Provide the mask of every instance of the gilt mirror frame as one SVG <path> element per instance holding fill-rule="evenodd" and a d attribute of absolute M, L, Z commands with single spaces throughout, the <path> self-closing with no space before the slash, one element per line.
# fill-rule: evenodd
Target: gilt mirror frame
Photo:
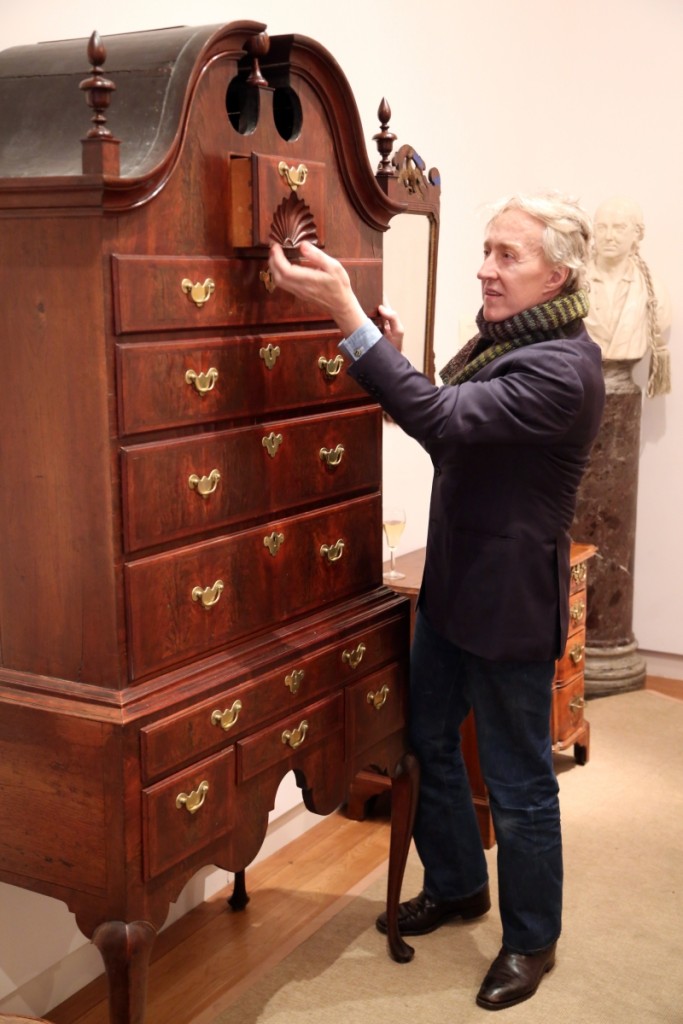
<path fill-rule="evenodd" d="M 425 252 L 410 251 L 404 257 L 414 263 L 418 273 L 417 261 L 426 261 L 423 323 L 423 337 L 416 342 L 419 346 L 419 356 L 417 360 L 410 359 L 431 381 L 435 381 L 434 332 L 438 248 L 439 238 L 441 182 L 439 171 L 434 167 L 427 171 L 425 162 L 411 145 L 403 144 L 394 151 L 395 136 L 389 129 L 391 111 L 387 99 L 382 99 L 378 111 L 380 130 L 373 138 L 381 157 L 376 173 L 376 180 L 386 196 L 402 209 L 392 219 L 392 223 L 398 223 L 397 217 L 418 216 L 427 218 L 428 230 Z M 386 246 L 391 236 L 392 224 L 390 224 L 384 240 Z M 385 299 L 391 300 L 391 295 L 385 295 Z"/>

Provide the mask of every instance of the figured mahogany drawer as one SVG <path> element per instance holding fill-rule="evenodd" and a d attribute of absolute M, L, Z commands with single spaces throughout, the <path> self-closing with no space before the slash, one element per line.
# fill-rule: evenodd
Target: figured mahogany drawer
<path fill-rule="evenodd" d="M 233 821 L 235 762 L 234 750 L 230 748 L 142 791 L 144 872 L 147 879 L 156 876 L 228 831 Z"/>
<path fill-rule="evenodd" d="M 555 683 L 559 684 L 577 674 L 577 672 L 583 673 L 584 668 L 586 628 L 582 627 L 568 637 L 567 643 L 562 657 L 556 663 Z"/>
<path fill-rule="evenodd" d="M 378 408 L 372 406 L 343 412 L 275 422 L 144 445 L 122 448 L 122 474 L 125 546 L 130 552 L 188 535 L 257 518 L 267 508 L 272 515 L 354 493 L 380 490 L 381 416 Z"/>
<path fill-rule="evenodd" d="M 234 247 L 268 247 L 271 241 L 297 246 L 304 237 L 318 245 L 324 245 L 325 239 L 326 185 L 328 172 L 325 164 L 304 158 L 293 164 L 279 156 L 252 153 L 247 156 L 233 155 L 230 160 L 231 190 L 230 212 L 231 242 Z"/>
<path fill-rule="evenodd" d="M 553 702 L 553 743 L 560 746 L 564 746 L 571 742 L 575 733 L 579 730 L 583 723 L 585 702 L 584 693 L 584 681 L 583 674 L 579 674 L 565 684 L 558 686 L 554 689 Z"/>
<path fill-rule="evenodd" d="M 240 638 L 371 588 L 381 577 L 381 500 L 378 494 L 267 523 L 254 528 L 124 564 L 131 676 L 136 678 L 222 647 Z"/>
<path fill-rule="evenodd" d="M 112 255 L 115 330 L 119 334 L 196 330 L 200 331 L 226 327 L 323 320 L 319 305 L 305 302 L 280 289 L 273 292 L 268 291 L 260 275 L 267 270 L 267 249 L 261 258 L 239 258 L 188 256 Z M 342 259 L 360 303 L 369 315 L 374 315 L 382 298 L 382 259 Z"/>
<path fill-rule="evenodd" d="M 402 728 L 406 720 L 405 694 L 406 688 L 405 670 L 396 664 L 392 664 L 347 688 L 345 695 L 346 707 L 346 733 L 347 755 L 350 759 Z"/>
<path fill-rule="evenodd" d="M 368 396 L 346 372 L 348 361 L 338 351 L 339 331 L 283 333 L 221 339 L 122 343 L 117 346 L 117 361 L 120 434 L 126 435 L 190 424 L 235 419 L 346 401 L 350 399 L 369 401 Z"/>
<path fill-rule="evenodd" d="M 212 697 L 141 729 L 141 755 L 143 778 L 148 782 L 234 741 L 270 720 L 283 717 L 297 708 L 341 686 L 349 680 L 366 675 L 388 660 L 407 653 L 405 619 L 395 617 L 385 622 L 363 629 L 356 629 L 335 643 L 307 653 L 305 648 L 286 662 L 247 681 L 229 686 Z M 344 631 L 345 623 L 340 621 L 340 634 Z"/>
<path fill-rule="evenodd" d="M 331 749 L 336 742 L 339 746 L 339 762 L 343 762 L 343 740 L 344 712 L 343 695 L 339 693 L 312 705 L 306 705 L 295 714 L 282 719 L 275 724 L 237 742 L 237 782 L 243 783 L 266 770 L 275 766 L 309 754 L 311 748 L 324 744 Z"/>

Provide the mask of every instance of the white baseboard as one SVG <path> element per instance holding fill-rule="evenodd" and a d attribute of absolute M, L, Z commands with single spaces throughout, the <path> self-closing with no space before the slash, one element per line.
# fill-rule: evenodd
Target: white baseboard
<path fill-rule="evenodd" d="M 683 680 L 683 655 L 667 654 L 639 649 L 639 652 L 645 660 L 647 675 L 660 677 L 675 680 Z"/>

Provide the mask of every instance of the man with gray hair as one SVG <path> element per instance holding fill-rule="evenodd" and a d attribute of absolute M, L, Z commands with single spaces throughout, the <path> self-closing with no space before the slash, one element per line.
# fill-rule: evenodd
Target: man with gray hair
<path fill-rule="evenodd" d="M 288 262 L 280 246 L 271 247 L 270 266 L 274 284 L 325 308 L 345 335 L 340 346 L 352 362 L 348 371 L 405 431 L 425 447 L 434 466 L 426 556 L 411 652 L 409 727 L 411 743 L 420 764 L 420 786 L 414 838 L 424 870 L 423 891 L 399 906 L 399 930 L 406 935 L 425 935 L 451 919 L 476 919 L 490 909 L 487 867 L 460 744 L 460 726 L 473 708 L 481 767 L 489 795 L 498 848 L 498 891 L 503 943 L 476 996 L 477 1004 L 488 1010 L 504 1009 L 532 996 L 553 964 L 561 925 L 563 871 L 558 786 L 553 767 L 550 722 L 555 664 L 567 637 L 570 535 L 577 491 L 603 411 L 604 389 L 600 351 L 582 325 L 589 304 L 581 283 L 590 237 L 590 221 L 573 201 L 556 196 L 516 197 L 500 205 L 487 226 L 480 278 L 483 303 L 476 322 L 480 333 L 441 371 L 445 386 L 436 386 L 399 353 L 403 330 L 395 312 L 378 307 L 385 334 L 364 314 L 342 265 L 310 244 L 300 247 L 308 266 Z M 379 915 L 376 927 L 386 932 L 386 915 Z"/>

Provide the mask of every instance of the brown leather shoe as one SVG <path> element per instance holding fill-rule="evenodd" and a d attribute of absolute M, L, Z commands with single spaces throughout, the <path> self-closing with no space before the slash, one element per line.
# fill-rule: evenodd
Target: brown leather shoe
<path fill-rule="evenodd" d="M 432 901 L 423 890 L 414 898 L 398 905 L 398 925 L 400 935 L 420 935 L 430 933 L 446 922 L 455 918 L 472 919 L 480 917 L 490 909 L 491 903 L 488 882 L 484 888 L 472 896 L 458 900 Z M 376 927 L 384 935 L 387 931 L 387 915 L 384 911 L 376 920 Z"/>
<path fill-rule="evenodd" d="M 476 1003 L 481 1007 L 491 1010 L 503 1009 L 518 1004 L 534 995 L 545 973 L 549 972 L 555 964 L 556 943 L 545 949 L 533 954 L 519 954 L 506 951 L 503 947 L 487 973 L 476 998 Z"/>

